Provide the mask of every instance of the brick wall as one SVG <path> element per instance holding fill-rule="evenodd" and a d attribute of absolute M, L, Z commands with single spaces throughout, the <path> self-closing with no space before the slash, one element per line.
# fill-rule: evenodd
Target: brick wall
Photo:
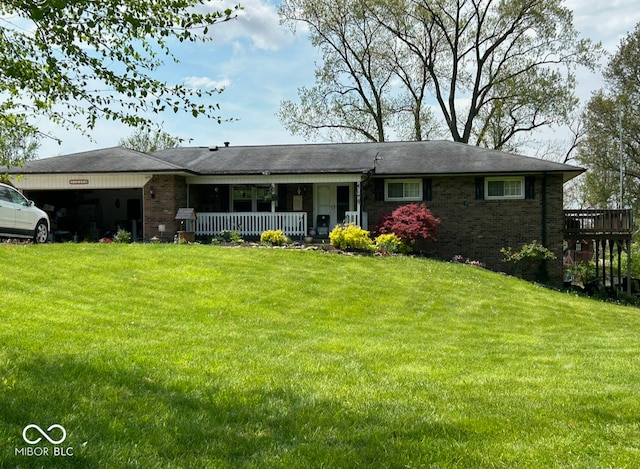
<path fill-rule="evenodd" d="M 476 200 L 475 176 L 452 177 L 432 177 L 432 200 L 424 203 L 441 221 L 436 242 L 429 242 L 421 249 L 429 256 L 449 260 L 458 255 L 484 263 L 488 269 L 505 272 L 510 268 L 502 260 L 501 248 L 508 247 L 519 250 L 521 246 L 534 240 L 543 241 L 542 205 L 543 175 L 535 177 L 535 198 L 520 200 Z M 557 256 L 556 260 L 548 262 L 547 269 L 550 279 L 557 284 L 562 281 L 563 211 L 562 175 L 549 175 L 546 179 L 546 246 Z M 365 205 L 364 210 L 368 212 L 370 227 L 374 224 L 380 215 L 391 212 L 399 203 L 393 202 L 376 201 L 374 183 L 369 183 L 365 189 Z"/>
<path fill-rule="evenodd" d="M 166 239 L 173 237 L 180 227 L 180 222 L 174 219 L 179 208 L 187 206 L 187 190 L 186 181 L 184 177 L 172 175 L 156 175 L 144 186 L 144 199 L 143 203 L 144 211 L 144 238 L 149 239 L 155 236 L 160 237 L 160 233 L 157 228 L 161 224 L 165 224 L 166 230 L 163 236 Z M 153 190 L 154 197 L 150 194 Z"/>

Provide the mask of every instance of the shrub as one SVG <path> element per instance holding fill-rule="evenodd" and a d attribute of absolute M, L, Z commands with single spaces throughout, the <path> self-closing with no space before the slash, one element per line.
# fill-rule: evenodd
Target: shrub
<path fill-rule="evenodd" d="M 121 228 L 119 228 L 112 240 L 116 243 L 129 243 L 131 240 L 131 233 Z"/>
<path fill-rule="evenodd" d="M 556 259 L 556 257 L 550 250 L 535 240 L 530 243 L 524 244 L 519 251 L 513 251 L 511 247 L 501 249 L 500 251 L 504 256 L 504 261 L 516 263 L 521 262 L 531 262 Z"/>
<path fill-rule="evenodd" d="M 574 282 L 577 283 L 582 284 L 583 286 L 596 279 L 596 266 L 594 261 L 587 262 L 577 262 L 569 267 L 567 271 L 574 276 Z"/>
<path fill-rule="evenodd" d="M 282 230 L 269 230 L 262 233 L 260 239 L 261 243 L 270 245 L 275 246 L 281 246 L 288 243 L 289 239 L 285 236 Z"/>
<path fill-rule="evenodd" d="M 375 248 L 374 244 L 370 237 L 370 232 L 354 224 L 348 224 L 343 227 L 339 225 L 332 230 L 329 235 L 331 245 L 340 249 L 351 250 L 373 251 Z"/>
<path fill-rule="evenodd" d="M 398 236 L 393 233 L 387 234 L 382 234 L 375 238 L 375 244 L 378 251 L 382 252 L 391 253 L 400 253 L 405 254 L 411 252 L 412 248 L 401 240 Z"/>
<path fill-rule="evenodd" d="M 535 240 L 530 243 L 523 245 L 519 251 L 515 251 L 510 247 L 499 250 L 504 256 L 503 262 L 512 263 L 512 274 L 521 276 L 527 278 L 533 275 L 535 281 L 544 282 L 548 280 L 548 274 L 546 268 L 546 261 L 555 259 L 557 257 L 550 250 Z"/>
<path fill-rule="evenodd" d="M 440 223 L 440 219 L 434 217 L 432 213 L 424 204 L 411 203 L 397 208 L 391 214 L 383 216 L 376 225 L 376 231 L 381 234 L 388 234 L 393 233 L 405 243 L 412 246 L 418 241 L 423 240 L 436 239 L 436 233 L 437 227 Z"/>
<path fill-rule="evenodd" d="M 213 238 L 212 243 L 216 244 L 219 243 L 229 243 L 240 244 L 244 243 L 244 239 L 243 239 L 238 231 L 223 230 L 220 235 Z"/>

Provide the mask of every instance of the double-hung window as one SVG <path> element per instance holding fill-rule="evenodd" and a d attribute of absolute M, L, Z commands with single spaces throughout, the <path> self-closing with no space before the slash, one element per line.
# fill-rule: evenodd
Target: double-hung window
<path fill-rule="evenodd" d="M 525 199 L 524 184 L 524 177 L 489 177 L 485 179 L 485 199 L 489 200 L 508 199 Z"/>
<path fill-rule="evenodd" d="M 417 201 L 422 200 L 422 179 L 394 179 L 385 181 L 385 200 L 392 201 Z"/>

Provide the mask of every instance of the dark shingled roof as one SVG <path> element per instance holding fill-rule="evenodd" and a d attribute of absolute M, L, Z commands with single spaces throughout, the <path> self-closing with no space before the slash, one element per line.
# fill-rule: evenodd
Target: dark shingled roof
<path fill-rule="evenodd" d="M 30 161 L 19 167 L 13 167 L 6 172 L 17 174 L 44 174 L 67 173 L 106 173 L 139 172 L 155 173 L 162 172 L 184 172 L 184 169 L 145 153 L 136 151 L 119 146 L 115 147 L 71 154 Z"/>
<path fill-rule="evenodd" d="M 57 173 L 184 172 L 199 175 L 286 174 L 350 173 L 366 173 L 372 171 L 379 175 L 431 175 L 532 173 L 551 172 L 562 173 L 566 181 L 583 172 L 583 168 L 449 141 L 421 141 L 414 142 L 356 143 L 334 144 L 306 144 L 224 147 L 181 147 L 162 150 L 150 155 L 121 147 L 103 149 L 32 161 L 19 168 L 11 168 L 10 173 L 35 174 Z"/>
<path fill-rule="evenodd" d="M 261 174 L 265 172 L 277 174 L 306 173 L 356 173 L 365 172 L 373 168 L 375 152 L 371 153 L 371 147 L 366 144 L 300 144 L 298 145 L 249 146 L 213 148 L 206 147 L 165 149 L 153 154 L 159 158 L 177 165 L 187 167 L 200 174 Z"/>
<path fill-rule="evenodd" d="M 153 153 L 159 158 L 201 174 L 221 175 L 227 174 L 296 173 L 361 173 L 375 169 L 375 175 L 406 175 L 415 174 L 434 175 L 457 174 L 522 173 L 559 172 L 565 174 L 565 181 L 581 173 L 584 169 L 573 166 L 449 141 L 421 141 L 416 142 L 353 143 L 339 144 L 308 144 L 263 146 L 179 148 L 168 149 Z"/>

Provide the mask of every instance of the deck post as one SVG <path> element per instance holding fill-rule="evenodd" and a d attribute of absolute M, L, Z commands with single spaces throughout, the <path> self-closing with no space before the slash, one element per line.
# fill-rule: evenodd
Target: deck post
<path fill-rule="evenodd" d="M 627 295 L 631 295 L 632 291 L 632 287 L 631 285 L 632 281 L 631 277 L 632 269 L 631 270 L 632 263 L 631 242 L 630 240 L 626 240 L 627 252 Z"/>
<path fill-rule="evenodd" d="M 613 292 L 614 286 L 614 271 L 613 264 L 614 254 L 614 250 L 613 241 L 609 240 L 609 251 L 610 269 L 609 267 L 610 273 L 610 282 L 612 290 Z"/>

